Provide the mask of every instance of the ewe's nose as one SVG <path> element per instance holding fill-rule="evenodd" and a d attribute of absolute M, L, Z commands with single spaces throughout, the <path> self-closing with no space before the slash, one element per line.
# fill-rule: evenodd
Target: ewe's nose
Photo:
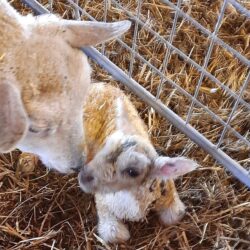
<path fill-rule="evenodd" d="M 84 167 L 85 161 L 85 157 L 84 156 L 80 157 L 81 158 L 77 161 L 76 166 L 77 167 L 72 167 L 72 170 L 77 173 L 79 173 L 82 167 L 83 165 Z"/>
<path fill-rule="evenodd" d="M 78 165 L 76 168 L 72 168 L 73 171 L 77 173 L 79 173 L 81 169 L 82 165 Z"/>

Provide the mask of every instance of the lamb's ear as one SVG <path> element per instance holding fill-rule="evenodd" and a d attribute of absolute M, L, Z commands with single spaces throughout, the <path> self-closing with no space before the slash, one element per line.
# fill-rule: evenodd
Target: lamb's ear
<path fill-rule="evenodd" d="M 167 157 L 158 157 L 155 161 L 154 166 L 152 169 L 151 176 L 154 177 L 159 177 L 163 179 L 171 179 L 176 178 L 185 174 L 197 168 L 197 163 L 192 160 L 182 157 L 171 158 Z"/>
<path fill-rule="evenodd" d="M 131 21 L 122 21 L 111 23 L 98 22 L 84 21 L 61 20 L 66 39 L 70 43 L 72 47 L 78 48 L 88 46 L 93 46 L 98 44 L 109 40 L 121 35 L 129 29 L 131 25 Z"/>
<path fill-rule="evenodd" d="M 15 148 L 16 144 L 22 139 L 25 134 L 27 130 L 28 124 L 26 113 L 24 109 L 22 101 L 18 89 L 14 86 L 5 82 L 0 80 L 0 153 L 8 152 Z"/>

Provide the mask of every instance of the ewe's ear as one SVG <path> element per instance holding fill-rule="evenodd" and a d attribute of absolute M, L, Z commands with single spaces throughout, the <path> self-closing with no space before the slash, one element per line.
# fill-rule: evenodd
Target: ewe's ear
<path fill-rule="evenodd" d="M 131 25 L 131 21 L 121 21 L 112 23 L 96 22 L 81 21 L 65 20 L 61 20 L 67 41 L 74 47 L 78 48 L 86 46 L 93 46 L 103 42 L 107 41 L 120 35 L 127 31 Z"/>
<path fill-rule="evenodd" d="M 159 177 L 163 179 L 171 179 L 176 178 L 185 174 L 197 168 L 197 163 L 189 159 L 182 157 L 171 158 L 167 157 L 158 157 L 155 162 L 151 175 L 153 177 Z"/>
<path fill-rule="evenodd" d="M 0 153 L 8 152 L 15 148 L 16 144 L 22 139 L 26 132 L 28 124 L 27 119 L 26 113 L 23 106 L 19 92 L 14 86 L 5 82 L 0 80 Z"/>

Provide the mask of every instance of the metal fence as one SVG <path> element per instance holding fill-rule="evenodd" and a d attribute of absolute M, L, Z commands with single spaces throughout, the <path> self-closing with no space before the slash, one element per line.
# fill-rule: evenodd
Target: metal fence
<path fill-rule="evenodd" d="M 219 38 L 218 33 L 221 27 L 225 13 L 226 8 L 230 5 L 232 6 L 247 19 L 250 19 L 250 11 L 238 2 L 234 0 L 224 0 L 221 5 L 217 21 L 212 31 L 203 25 L 195 19 L 181 7 L 185 1 L 180 0 L 174 1 L 162 0 L 166 7 L 172 9 L 173 15 L 172 26 L 166 34 L 159 33 L 149 21 L 142 17 L 141 12 L 145 2 L 141 0 L 134 1 L 136 7 L 132 9 L 129 4 L 123 4 L 127 1 L 103 0 L 98 7 L 100 7 L 101 19 L 107 21 L 107 14 L 111 6 L 118 12 L 123 14 L 128 18 L 133 21 L 133 31 L 132 43 L 128 44 L 123 39 L 117 39 L 118 45 L 130 55 L 128 68 L 123 70 L 109 60 L 107 50 L 104 43 L 99 50 L 92 48 L 83 48 L 82 50 L 116 79 L 120 81 L 139 97 L 142 99 L 157 112 L 168 120 L 176 127 L 193 141 L 214 157 L 217 161 L 228 169 L 235 176 L 250 188 L 250 173 L 248 168 L 242 166 L 226 152 L 223 147 L 224 142 L 231 133 L 237 140 L 237 142 L 249 149 L 250 147 L 250 128 L 243 134 L 236 130 L 231 124 L 232 119 L 236 113 L 239 106 L 250 112 L 250 104 L 242 96 L 248 85 L 250 80 L 250 61 L 235 48 L 234 48 Z M 246 74 L 238 91 L 233 90 L 223 81 L 210 72 L 209 73 L 208 67 L 214 47 L 219 45 L 240 62 L 246 69 Z M 179 48 L 173 43 L 178 27 L 180 20 L 189 23 L 193 29 L 198 30 L 207 38 L 207 50 L 202 64 L 197 62 L 189 55 L 184 51 Z M 210 90 L 221 89 L 232 101 L 231 109 L 227 117 L 223 119 L 207 105 L 202 102 L 198 97 L 205 79 L 209 79 L 217 87 Z M 185 89 L 176 81 L 170 78 L 166 72 L 172 54 L 177 54 L 183 62 L 192 66 L 199 74 L 194 93 L 191 93 Z M 205 133 L 200 132 L 190 124 L 191 119 L 195 106 L 204 110 L 208 116 L 218 123 L 223 129 L 219 131 L 218 137 L 216 142 L 212 142 L 206 137 Z M 138 31 L 142 28 L 160 44 L 165 48 L 165 55 L 162 61 L 156 65 L 146 56 L 141 54 L 137 46 L 138 38 Z M 190 101 L 185 118 L 184 120 L 162 102 L 160 96 L 165 85 L 170 86 L 181 94 Z M 150 69 L 152 74 L 160 80 L 154 95 L 148 91 L 141 85 L 134 80 L 134 68 L 137 63 L 141 63 Z M 80 7 L 77 0 L 66 0 L 76 12 L 75 18 L 83 18 L 96 21 L 95 17 L 83 8 Z M 28 5 L 38 14 L 50 12 L 35 0 L 21 0 Z M 247 158 L 246 164 L 250 164 Z"/>

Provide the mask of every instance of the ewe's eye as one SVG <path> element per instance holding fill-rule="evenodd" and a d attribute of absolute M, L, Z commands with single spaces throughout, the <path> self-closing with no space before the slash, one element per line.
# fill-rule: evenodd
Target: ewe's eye
<path fill-rule="evenodd" d="M 133 168 L 128 168 L 123 171 L 129 176 L 133 178 L 135 178 L 139 176 L 140 174 L 140 173 L 137 169 Z"/>
<path fill-rule="evenodd" d="M 29 132 L 34 133 L 38 133 L 42 130 L 31 126 L 30 128 L 29 126 Z"/>
<path fill-rule="evenodd" d="M 55 130 L 50 128 L 44 128 L 32 126 L 30 126 L 28 130 L 30 131 L 28 132 L 35 134 L 43 136 L 46 136 L 53 133 Z"/>

